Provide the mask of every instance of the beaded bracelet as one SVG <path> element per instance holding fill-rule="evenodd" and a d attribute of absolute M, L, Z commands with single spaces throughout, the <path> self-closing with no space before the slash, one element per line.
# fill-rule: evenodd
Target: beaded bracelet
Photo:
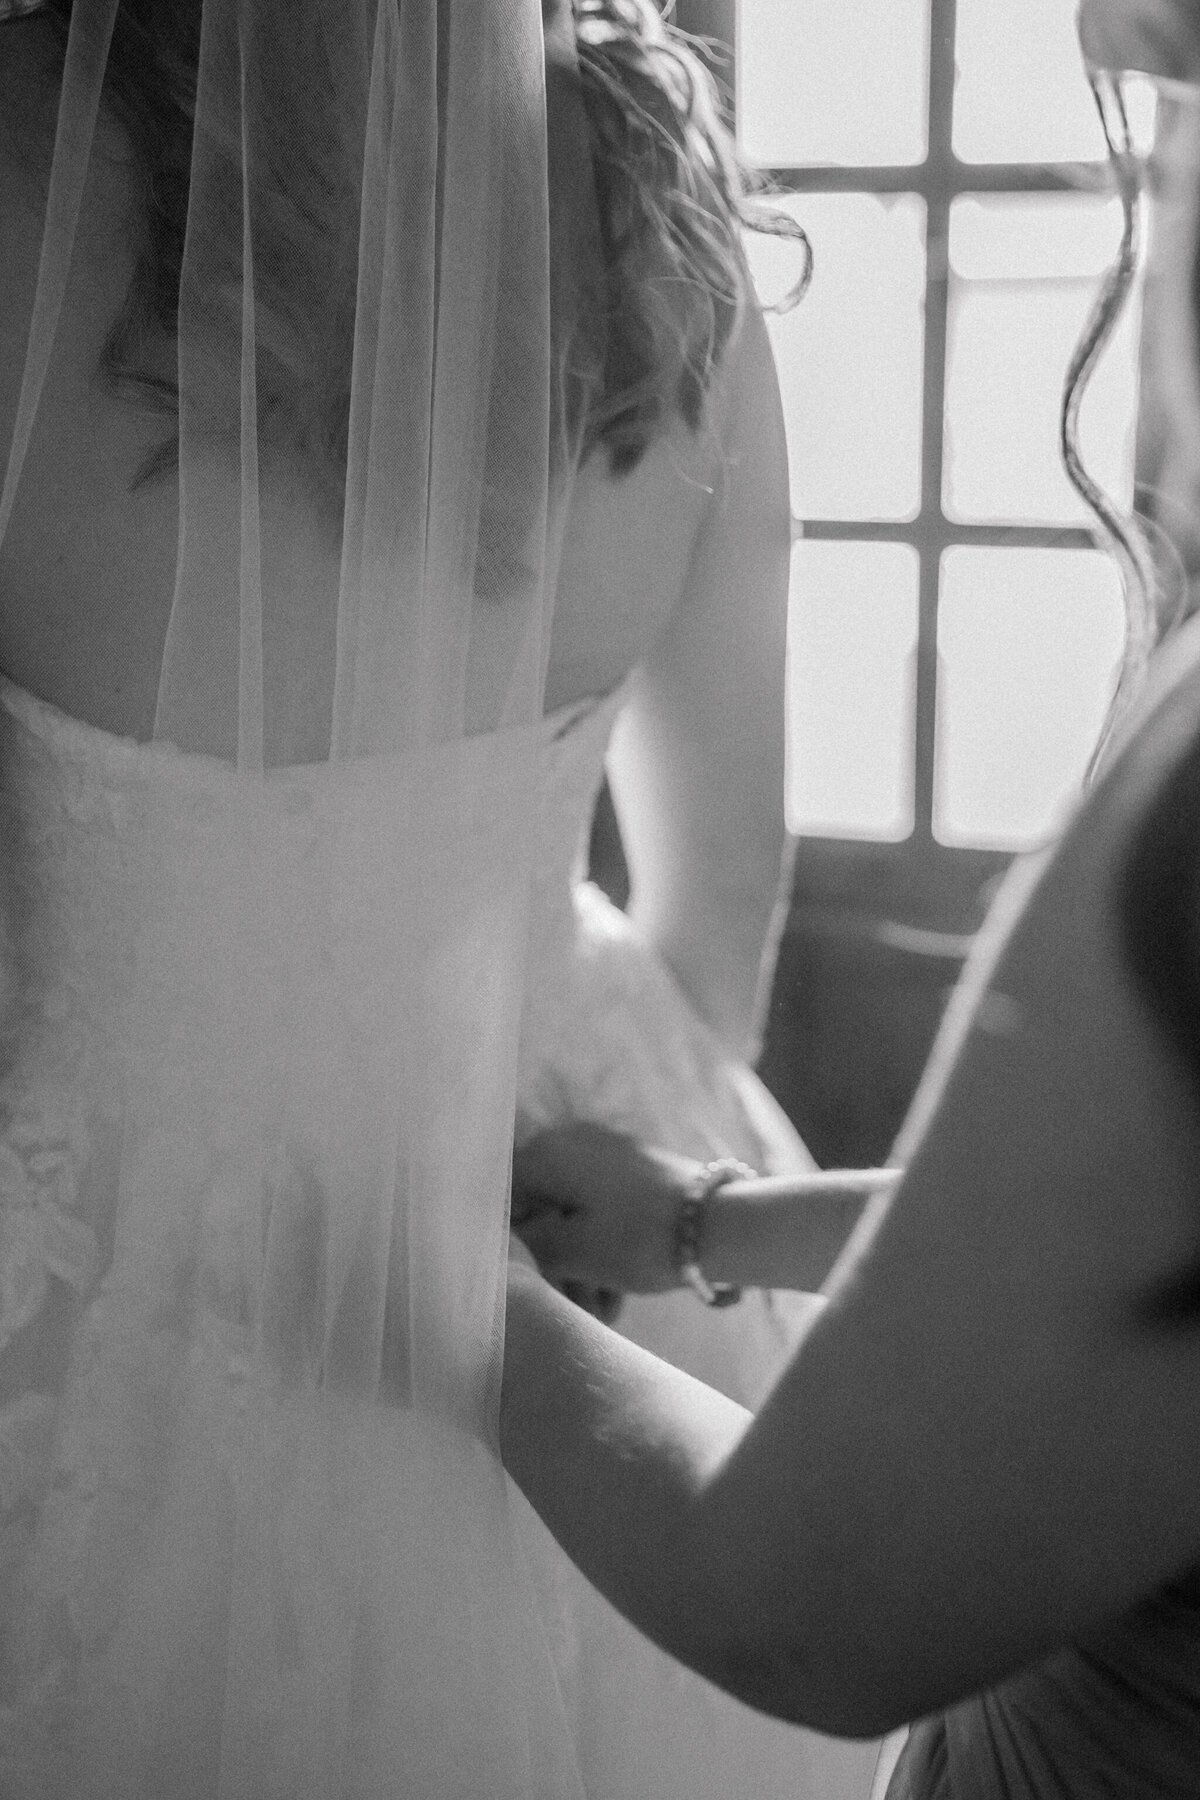
<path fill-rule="evenodd" d="M 709 1282 L 699 1264 L 709 1205 L 713 1196 L 721 1187 L 734 1180 L 755 1179 L 756 1172 L 743 1162 L 733 1158 L 723 1158 L 707 1163 L 698 1176 L 695 1191 L 680 1202 L 675 1222 L 674 1240 L 676 1268 L 682 1283 L 689 1287 L 706 1306 L 722 1308 L 735 1304 L 742 1298 L 742 1287 L 730 1284 Z"/>

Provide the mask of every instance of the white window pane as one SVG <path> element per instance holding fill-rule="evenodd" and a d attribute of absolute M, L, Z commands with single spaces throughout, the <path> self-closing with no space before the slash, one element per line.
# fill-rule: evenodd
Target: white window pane
<path fill-rule="evenodd" d="M 807 541 L 794 546 L 789 622 L 787 823 L 792 833 L 899 841 L 910 834 L 913 822 L 912 759 L 918 564 L 915 552 L 904 544 Z"/>
<path fill-rule="evenodd" d="M 1096 293 L 1101 273 L 1115 252 L 1120 233 L 1119 203 L 1095 197 L 964 197 L 952 207 L 943 497 L 948 516 L 963 520 L 1060 524 L 1083 524 L 1090 517 L 1062 470 L 1059 446 L 1059 410 L 1066 369 Z M 1138 305 L 1132 303 L 1090 381 L 1081 412 L 1080 439 L 1086 466 L 1103 488 L 1124 507 L 1132 495 L 1137 369 Z"/>
<path fill-rule="evenodd" d="M 909 519 L 920 503 L 921 364 L 924 296 L 924 203 L 915 196 L 815 195 L 791 198 L 786 207 L 803 225 L 813 243 L 815 266 L 812 285 L 802 304 L 792 312 L 767 318 L 785 400 L 793 511 L 801 518 L 856 519 Z M 766 300 L 785 292 L 797 275 L 796 247 L 749 232 L 745 245 L 760 293 Z"/>
<path fill-rule="evenodd" d="M 1103 159 L 1106 151 L 1096 109 L 1084 75 L 1075 33 L 1075 0 L 958 0 L 956 45 L 957 79 L 954 103 L 953 142 L 956 153 L 965 160 L 979 162 L 1023 162 Z"/>
<path fill-rule="evenodd" d="M 751 159 L 770 164 L 908 164 L 924 158 L 927 80 L 928 0 L 844 0 L 832 6 L 825 0 L 756 0 L 740 8 L 737 45 L 737 115 L 742 148 Z"/>
<path fill-rule="evenodd" d="M 1004 281 L 1055 278 L 1087 278 L 1098 281 L 1116 256 L 1121 230 L 1120 200 L 1110 195 L 1093 196 L 1052 194 L 1005 197 L 966 194 L 953 203 L 950 222 L 949 257 L 951 271 L 962 279 Z"/>
<path fill-rule="evenodd" d="M 941 843 L 1024 849 L 1042 840 L 1060 824 L 1064 810 L 1076 797 L 1104 719 L 1123 642 L 1123 610 L 1119 580 L 1112 562 L 1098 551 L 956 546 L 945 551 L 941 567 L 938 634 L 939 660 L 933 824 Z"/>

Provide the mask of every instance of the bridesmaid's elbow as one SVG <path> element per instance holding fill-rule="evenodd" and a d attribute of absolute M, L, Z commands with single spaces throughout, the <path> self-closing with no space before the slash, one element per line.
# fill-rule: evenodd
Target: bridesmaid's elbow
<path fill-rule="evenodd" d="M 748 1706 L 784 1722 L 840 1738 L 868 1740 L 878 1738 L 909 1722 L 913 1715 L 912 1698 L 898 1692 L 894 1669 L 873 1666 L 873 1659 L 858 1645 L 825 1641 L 825 1635 L 801 1631 L 764 1633 L 760 1623 L 748 1636 L 722 1629 L 712 1632 L 707 1647 L 705 1672 L 715 1683 Z"/>

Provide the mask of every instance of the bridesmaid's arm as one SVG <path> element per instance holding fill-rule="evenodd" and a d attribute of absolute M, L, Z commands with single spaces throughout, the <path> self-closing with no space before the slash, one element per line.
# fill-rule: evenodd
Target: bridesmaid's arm
<path fill-rule="evenodd" d="M 873 1201 L 795 1358 L 753 1423 L 723 1401 L 564 1311 L 527 1270 L 513 1278 L 501 1436 L 507 1463 L 551 1528 L 597 1586 L 669 1651 L 752 1704 L 827 1731 L 869 1736 L 992 1682 L 1132 1604 L 1200 1557 L 1200 1327 L 1156 1320 L 1146 1303 L 1196 1262 L 1200 1107 L 1119 951 L 1113 875 L 1158 774 L 1178 710 L 1169 701 L 1105 782 L 1054 859 L 1019 872 L 972 965 L 897 1153 L 907 1172 L 895 1198 Z M 1191 731 L 1200 712 L 1200 678 L 1193 671 L 1182 692 Z"/>
<path fill-rule="evenodd" d="M 769 988 L 785 868 L 784 801 L 784 662 L 790 547 L 790 505 L 781 402 L 765 324 L 752 304 L 718 375 L 704 427 L 721 440 L 714 487 L 692 552 L 685 587 L 666 628 L 632 677 L 629 699 L 614 732 L 607 766 L 631 874 L 630 916 L 672 970 L 691 1002 L 734 1055 L 754 1060 Z"/>

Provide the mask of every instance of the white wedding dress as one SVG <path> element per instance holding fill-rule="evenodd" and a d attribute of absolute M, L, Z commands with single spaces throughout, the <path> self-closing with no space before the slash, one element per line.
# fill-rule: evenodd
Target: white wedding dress
<path fill-rule="evenodd" d="M 4 1054 L 0 1106 L 0 1796 L 18 1800 L 563 1800 L 580 1790 L 498 1462 L 486 1441 L 502 1283 L 508 1125 L 525 911 L 520 875 L 509 878 L 514 789 L 527 783 L 537 731 L 489 734 L 422 755 L 296 768 L 250 782 L 224 763 L 110 737 L 3 683 L 0 692 L 5 949 Z M 395 1120 L 383 1176 L 374 1165 L 380 1115 Z M 421 1056 L 403 1050 L 414 1007 L 422 1021 Z M 395 1168 L 423 1204 L 395 1203 Z M 418 886 L 433 881 L 439 904 L 422 908 Z M 387 1318 L 382 1348 L 362 1321 Z"/>
<path fill-rule="evenodd" d="M 731 1059 L 692 1008 L 671 973 L 618 909 L 584 877 L 588 835 L 607 745 L 624 695 L 622 687 L 603 699 L 562 708 L 543 722 L 542 814 L 531 908 L 530 954 L 518 1069 L 518 1116 L 522 1132 L 577 1118 L 594 1120 L 700 1160 L 733 1155 L 768 1173 L 811 1167 L 813 1161 L 781 1109 L 748 1067 Z M 824 1738 L 757 1715 L 676 1664 L 637 1635 L 575 1572 L 530 1513 L 526 1520 L 586 1792 L 591 1800 L 716 1800 L 742 1794 L 758 1800 L 865 1800 L 870 1793 L 878 1746 Z M 647 1348 L 749 1406 L 759 1403 L 816 1302 L 809 1297 L 750 1292 L 732 1309 L 706 1309 L 689 1291 L 626 1300 L 618 1327 Z"/>
<path fill-rule="evenodd" d="M 702 1800 L 747 1791 L 764 1800 L 863 1800 L 875 1755 L 755 1716 L 646 1645 L 576 1574 L 505 1481 L 481 1431 L 490 1380 L 487 1285 L 502 1261 L 505 1128 L 526 916 L 519 874 L 504 880 L 516 791 L 541 753 L 543 804 L 517 1099 L 530 1122 L 588 1115 L 700 1155 L 734 1153 L 771 1167 L 804 1150 L 749 1071 L 728 1064 L 663 967 L 577 867 L 619 698 L 553 715 L 537 733 L 488 734 L 426 757 L 295 768 L 252 784 L 218 761 L 110 737 L 3 683 L 0 698 L 6 993 L 0 1124 L 0 1794 L 7 1800 L 377 1799 L 391 1792 L 447 1800 L 497 1800 Z M 629 1302 L 622 1328 L 745 1399 L 757 1398 L 788 1346 L 805 1303 L 755 1296 L 719 1315 L 685 1295 Z M 416 1144 L 428 1243 L 395 1243 L 390 1193 L 364 1207 L 375 1178 L 361 1151 L 382 1108 Z M 388 1285 L 385 1391 L 363 1397 L 358 1324 Z M 471 821 L 447 846 L 453 869 L 430 862 L 444 818 Z M 433 875 L 442 904 L 406 907 L 405 885 Z M 402 1048 L 414 1006 L 426 1021 L 420 1066 Z M 400 1065 L 390 1094 L 377 1087 L 394 1031 Z M 396 919 L 437 919 L 419 948 Z M 425 1124 L 451 1116 L 431 1155 Z M 521 1530 L 497 1542 L 511 1509 Z"/>
<path fill-rule="evenodd" d="M 139 23 L 118 0 L 74 0 L 72 7 L 0 7 L 5 77 L 29 88 L 1 173 L 8 334 L 0 358 L 0 547 L 7 669 L 126 740 L 0 683 L 0 1800 L 581 1800 L 574 1751 L 497 1448 L 512 1133 L 553 562 L 589 399 L 570 357 L 595 202 L 570 7 L 519 0 L 196 0 Z"/>

